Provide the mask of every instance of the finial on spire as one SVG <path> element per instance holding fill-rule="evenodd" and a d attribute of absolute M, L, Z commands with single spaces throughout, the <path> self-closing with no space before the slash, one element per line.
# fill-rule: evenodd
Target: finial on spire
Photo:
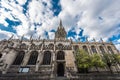
<path fill-rule="evenodd" d="M 8 40 L 8 41 L 12 39 L 14 37 L 13 33 L 12 35 Z"/>
<path fill-rule="evenodd" d="M 86 37 L 86 42 L 90 42 L 88 40 L 88 37 Z"/>
<path fill-rule="evenodd" d="M 60 18 L 60 21 L 59 26 L 62 27 L 62 20 Z"/>
<path fill-rule="evenodd" d="M 31 41 L 33 37 L 33 33 L 30 37 L 30 39 Z"/>
<path fill-rule="evenodd" d="M 20 43 L 22 43 L 22 42 L 24 38 L 24 33 L 21 37 Z"/>
<path fill-rule="evenodd" d="M 101 42 L 103 42 L 103 40 L 104 39 L 100 38 Z"/>
<path fill-rule="evenodd" d="M 96 42 L 95 38 L 93 38 L 93 41 Z"/>

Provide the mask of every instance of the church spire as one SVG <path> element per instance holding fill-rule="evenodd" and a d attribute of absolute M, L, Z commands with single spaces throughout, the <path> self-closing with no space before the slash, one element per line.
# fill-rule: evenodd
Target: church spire
<path fill-rule="evenodd" d="M 59 26 L 62 27 L 63 27 L 61 18 L 60 21 Z"/>
<path fill-rule="evenodd" d="M 57 30 L 55 34 L 55 39 L 66 39 L 66 35 L 67 35 L 65 30 L 62 24 L 62 20 L 60 19 L 59 25 Z"/>

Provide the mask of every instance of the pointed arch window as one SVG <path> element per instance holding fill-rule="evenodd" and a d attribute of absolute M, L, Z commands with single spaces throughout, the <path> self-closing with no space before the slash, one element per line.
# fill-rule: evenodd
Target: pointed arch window
<path fill-rule="evenodd" d="M 64 60 L 65 58 L 65 53 L 62 51 L 58 51 L 57 56 L 57 60 Z"/>
<path fill-rule="evenodd" d="M 44 53 L 43 60 L 42 64 L 45 65 L 50 65 L 51 61 L 51 52 L 49 51 L 45 51 Z"/>
<path fill-rule="evenodd" d="M 114 54 L 113 50 L 112 50 L 111 46 L 108 46 L 108 49 L 109 53 Z"/>
<path fill-rule="evenodd" d="M 13 63 L 13 65 L 20 65 L 22 63 L 25 53 L 24 51 L 20 51 L 20 53 L 19 51 Z"/>
<path fill-rule="evenodd" d="M 103 47 L 104 46 L 100 46 L 99 48 L 101 52 L 101 53 L 105 53 L 105 51 Z"/>
<path fill-rule="evenodd" d="M 91 48 L 93 53 L 97 53 L 95 46 L 91 46 Z"/>
<path fill-rule="evenodd" d="M 87 46 L 84 45 L 83 48 L 87 53 L 88 51 L 88 50 Z"/>
<path fill-rule="evenodd" d="M 28 65 L 35 65 L 38 57 L 38 52 L 36 51 L 32 51 L 28 62 Z"/>

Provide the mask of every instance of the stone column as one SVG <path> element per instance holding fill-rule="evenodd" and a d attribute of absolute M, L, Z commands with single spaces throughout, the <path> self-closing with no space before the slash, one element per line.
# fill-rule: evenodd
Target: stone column
<path fill-rule="evenodd" d="M 13 50 L 9 49 L 6 49 L 8 50 L 8 54 L 5 56 L 5 60 L 3 68 L 4 72 L 3 70 L 3 74 L 5 74 L 11 65 L 14 61 L 16 57 L 17 53 L 17 51 L 12 49 Z"/>
<path fill-rule="evenodd" d="M 51 66 L 52 64 L 51 72 L 52 70 L 51 78 L 54 78 L 55 77 L 54 73 L 55 69 L 55 51 L 53 51 L 52 54 L 52 63 Z"/>
<path fill-rule="evenodd" d="M 30 57 L 31 53 L 30 55 L 31 51 L 28 51 L 25 55 L 23 61 L 22 66 L 26 66 Z"/>
<path fill-rule="evenodd" d="M 42 60 L 42 56 L 41 51 L 37 52 L 39 53 L 38 56 L 37 63 L 36 64 L 35 71 L 39 71 L 39 67 Z"/>

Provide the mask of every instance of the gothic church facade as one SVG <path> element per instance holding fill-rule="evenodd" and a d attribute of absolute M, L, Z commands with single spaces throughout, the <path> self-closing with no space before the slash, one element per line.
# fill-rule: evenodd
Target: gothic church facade
<path fill-rule="evenodd" d="M 89 53 L 90 54 L 92 54 L 97 53 L 101 55 L 105 53 L 110 53 L 108 54 L 114 53 L 116 54 L 120 52 L 116 49 L 116 48 L 113 43 L 101 42 L 74 42 L 71 40 L 66 38 L 67 33 L 66 32 L 63 26 L 61 20 L 60 23 L 56 32 L 55 33 L 55 37 L 53 40 L 41 39 L 37 40 L 33 39 L 29 40 L 24 40 L 14 39 L 4 40 L 0 41 L 0 71 L 1 75 L 5 75 L 10 76 L 11 74 L 13 78 L 17 80 L 16 76 L 22 76 L 21 79 L 25 79 L 25 75 L 28 76 L 29 76 L 29 80 L 38 80 L 32 75 L 37 75 L 41 78 L 53 78 L 61 76 L 65 77 L 69 77 L 73 75 L 71 74 L 77 73 L 77 67 L 75 63 L 75 51 L 78 49 L 83 49 Z M 104 69 L 103 71 L 109 71 L 108 69 Z M 120 70 L 119 66 L 118 65 L 118 70 Z M 9 78 L 8 80 L 10 80 Z M 11 80 L 13 80 L 12 78 Z M 34 77 L 31 77 L 32 76 Z"/>

